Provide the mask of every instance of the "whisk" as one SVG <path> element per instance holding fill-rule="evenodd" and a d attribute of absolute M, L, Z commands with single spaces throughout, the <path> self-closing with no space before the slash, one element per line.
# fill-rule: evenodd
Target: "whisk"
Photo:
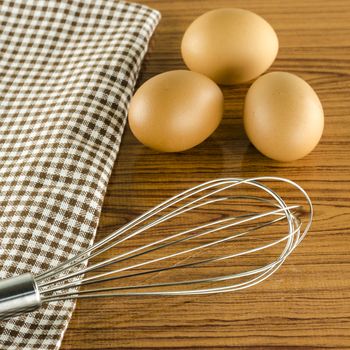
<path fill-rule="evenodd" d="M 231 178 L 218 179 L 203 183 L 174 196 L 135 219 L 73 257 L 53 268 L 36 275 L 27 273 L 0 281 L 0 319 L 6 319 L 36 310 L 43 304 L 70 299 L 105 297 L 140 296 L 163 296 L 204 294 L 236 291 L 251 287 L 263 281 L 273 274 L 303 239 L 311 226 L 313 212 L 311 200 L 305 191 L 291 180 L 275 177 L 256 177 L 251 179 Z M 266 184 L 271 182 L 288 193 L 290 199 L 299 200 L 299 204 L 287 203 L 277 192 Z M 94 257 L 94 262 L 87 266 L 87 261 Z M 300 205 L 300 197 L 305 201 L 306 206 Z M 304 224 L 300 217 L 306 217 Z M 95 287 L 100 283 L 104 287 Z"/>

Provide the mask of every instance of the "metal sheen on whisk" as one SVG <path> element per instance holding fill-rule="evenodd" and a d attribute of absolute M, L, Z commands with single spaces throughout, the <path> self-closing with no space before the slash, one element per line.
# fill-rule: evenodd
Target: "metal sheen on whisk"
<path fill-rule="evenodd" d="M 258 177 L 249 179 L 233 178 L 218 179 L 201 184 L 174 196 L 140 216 L 75 256 L 53 268 L 38 274 L 27 273 L 0 281 L 0 320 L 8 319 L 38 309 L 42 304 L 70 299 L 105 297 L 206 294 L 241 290 L 258 284 L 273 274 L 303 239 L 311 226 L 313 211 L 311 200 L 305 191 L 293 181 L 277 177 Z M 300 200 L 300 193 L 305 201 L 307 210 L 299 204 L 288 204 L 278 193 L 267 186 L 266 182 L 272 182 L 279 185 L 282 190 L 297 190 L 298 195 L 294 197 Z M 300 218 L 301 211 L 308 218 L 304 224 Z M 89 258 L 95 258 L 96 262 L 86 265 Z M 96 288 L 91 286 L 101 283 L 103 287 Z"/>

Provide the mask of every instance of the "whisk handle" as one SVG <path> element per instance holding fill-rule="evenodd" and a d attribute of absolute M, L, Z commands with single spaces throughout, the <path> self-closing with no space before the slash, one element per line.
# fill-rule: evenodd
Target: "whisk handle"
<path fill-rule="evenodd" d="M 26 273 L 15 277 L 0 280 L 0 320 L 5 320 L 19 315 L 25 313 L 33 311 L 40 307 L 41 303 L 41 298 L 38 287 L 32 274 Z"/>

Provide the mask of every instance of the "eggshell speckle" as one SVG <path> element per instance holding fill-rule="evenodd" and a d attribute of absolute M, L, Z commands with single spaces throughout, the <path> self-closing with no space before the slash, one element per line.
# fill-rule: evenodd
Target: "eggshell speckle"
<path fill-rule="evenodd" d="M 262 76 L 255 81 L 250 88 L 246 96 L 244 110 L 244 124 L 246 132 L 250 140 L 259 151 L 268 157 L 280 161 L 292 161 L 304 157 L 315 148 L 321 138 L 324 126 L 324 116 L 322 106 L 318 97 L 309 84 L 299 77 L 293 74 L 285 72 L 272 72 Z"/>
<path fill-rule="evenodd" d="M 269 68 L 275 59 L 278 51 L 278 39 L 276 33 L 269 23 L 255 13 L 243 9 L 233 8 L 223 8 L 207 12 L 193 21 L 186 31 L 182 39 L 181 50 L 184 61 L 189 69 L 204 74 L 219 84 L 232 84 L 246 82 L 256 78 Z"/>
<path fill-rule="evenodd" d="M 223 110 L 223 95 L 219 87 L 212 81 L 201 74 L 185 70 L 176 70 L 160 74 L 146 81 L 137 91 L 130 102 L 128 119 L 131 130 L 137 139 L 145 145 L 153 149 L 164 152 L 173 152 L 184 151 L 197 145 L 206 139 L 217 127 L 221 121 Z"/>

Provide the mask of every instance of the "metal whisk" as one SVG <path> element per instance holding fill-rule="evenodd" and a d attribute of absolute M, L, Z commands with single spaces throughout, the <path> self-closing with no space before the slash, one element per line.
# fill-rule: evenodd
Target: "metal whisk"
<path fill-rule="evenodd" d="M 42 304 L 69 299 L 102 297 L 180 295 L 201 294 L 235 291 L 254 286 L 272 275 L 304 238 L 311 225 L 313 213 L 311 200 L 305 191 L 298 185 L 290 180 L 274 177 L 258 177 L 250 179 L 230 178 L 219 179 L 200 184 L 169 199 L 145 213 L 80 253 L 55 267 L 37 275 L 29 273 L 0 281 L 0 319 L 6 319 L 38 309 Z M 271 182 L 282 191 L 287 192 L 290 200 L 295 199 L 298 204 L 288 203 L 274 190 L 267 186 L 266 182 Z M 87 259 L 95 258 L 91 265 L 87 265 Z M 100 283 L 104 286 L 99 288 L 92 286 Z M 302 198 L 305 202 L 305 206 L 299 205 Z M 301 216 L 307 219 L 303 224 Z"/>

